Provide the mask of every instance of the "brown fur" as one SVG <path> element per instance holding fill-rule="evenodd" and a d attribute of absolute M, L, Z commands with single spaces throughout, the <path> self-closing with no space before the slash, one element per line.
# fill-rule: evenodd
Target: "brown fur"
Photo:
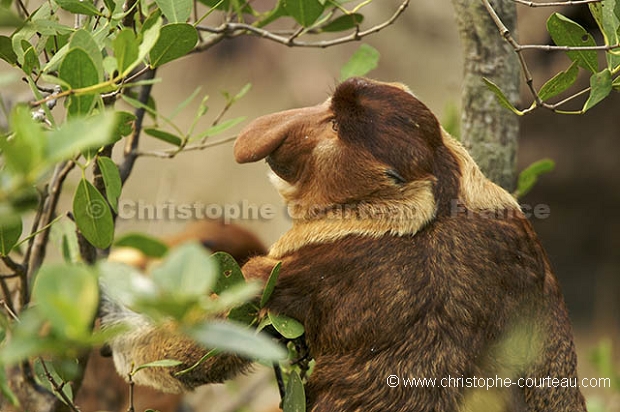
<path fill-rule="evenodd" d="M 294 225 L 264 256 L 251 259 L 243 268 L 245 277 L 265 280 L 276 261 L 282 261 L 281 277 L 267 307 L 303 322 L 306 340 L 316 365 L 306 387 L 309 412 L 456 411 L 585 411 L 584 400 L 577 388 L 528 389 L 516 387 L 488 391 L 471 388 L 388 387 L 386 380 L 391 375 L 409 378 L 486 377 L 569 378 L 576 377 L 576 361 L 570 324 L 557 281 L 551 272 L 547 258 L 530 225 L 512 196 L 485 178 L 465 150 L 441 128 L 435 116 L 403 86 L 353 78 L 338 86 L 331 99 L 317 106 L 276 113 L 254 120 L 238 137 L 234 155 L 240 163 L 266 159 L 274 174 L 273 180 L 291 210 Z M 230 358 L 208 360 L 197 381 L 183 383 L 190 386 L 211 381 L 213 370 L 223 371 L 221 378 L 246 367 Z M 136 353 L 152 353 L 158 349 L 148 345 L 135 349 Z"/>

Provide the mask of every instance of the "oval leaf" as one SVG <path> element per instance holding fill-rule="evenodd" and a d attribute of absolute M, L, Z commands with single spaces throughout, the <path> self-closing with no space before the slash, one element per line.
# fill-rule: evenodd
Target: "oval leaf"
<path fill-rule="evenodd" d="M 285 393 L 282 406 L 284 412 L 306 412 L 306 407 L 305 392 L 303 383 L 297 371 L 293 370 L 290 374 Z"/>
<path fill-rule="evenodd" d="M 149 135 L 165 142 L 172 144 L 179 147 L 182 143 L 182 139 L 175 135 L 165 131 L 159 129 L 151 128 L 145 128 L 144 131 Z"/>
<path fill-rule="evenodd" d="M 55 0 L 56 3 L 63 9 L 75 14 L 82 14 L 92 16 L 98 15 L 100 14 L 96 7 L 89 1 L 75 0 Z"/>
<path fill-rule="evenodd" d="M 124 235 L 114 242 L 114 246 L 125 247 L 130 247 L 138 250 L 147 256 L 157 258 L 163 257 L 168 252 L 168 246 L 159 240 L 141 233 L 129 233 Z"/>
<path fill-rule="evenodd" d="M 191 242 L 182 245 L 170 251 L 165 261 L 159 266 L 152 271 L 152 277 L 155 283 L 160 286 L 163 290 L 178 296 L 203 296 L 210 291 L 216 280 L 216 269 L 213 259 L 212 261 L 203 247 L 197 243 Z"/>
<path fill-rule="evenodd" d="M 198 342 L 204 345 L 208 348 L 217 349 L 225 352 L 234 353 L 251 358 L 260 359 L 267 361 L 278 361 L 286 358 L 287 352 L 282 346 L 276 343 L 270 338 L 260 333 L 256 334 L 253 330 L 235 324 L 231 322 L 208 322 L 193 328 L 189 331 L 189 335 Z"/>
<path fill-rule="evenodd" d="M 117 206 L 122 188 L 122 184 L 118 166 L 108 157 L 102 156 L 97 158 L 97 163 L 102 174 L 103 179 L 106 192 L 106 196 L 109 203 L 115 213 L 118 213 Z"/>
<path fill-rule="evenodd" d="M 547 28 L 550 35 L 556 45 L 561 46 L 577 47 L 590 46 L 595 46 L 596 42 L 593 38 L 582 26 L 568 18 L 558 13 L 554 13 L 549 18 L 547 22 Z M 584 68 L 595 74 L 598 70 L 598 61 L 596 51 L 592 50 L 578 50 L 567 52 L 568 57 Z"/>
<path fill-rule="evenodd" d="M 294 339 L 304 334 L 304 328 L 302 324 L 296 320 L 292 318 L 283 315 L 275 314 L 271 312 L 268 312 L 268 316 L 271 323 L 274 328 L 284 337 L 288 339 Z"/>
<path fill-rule="evenodd" d="M 37 307 L 50 323 L 53 329 L 63 336 L 72 339 L 89 338 L 92 323 L 97 311 L 99 300 L 99 290 L 97 276 L 89 267 L 80 265 L 55 265 L 42 267 L 37 276 L 33 288 L 33 298 L 37 303 Z"/>
<path fill-rule="evenodd" d="M 192 51 L 198 40 L 198 35 L 196 30 L 192 25 L 184 23 L 176 23 L 166 25 L 162 27 L 157 41 L 150 52 L 151 67 L 157 67 L 163 64 L 184 56 Z"/>
<path fill-rule="evenodd" d="M 523 112 L 518 110 L 508 99 L 502 91 L 497 85 L 487 78 L 483 78 L 483 80 L 487 86 L 497 97 L 500 104 L 514 113 L 520 116 L 523 115 Z"/>
<path fill-rule="evenodd" d="M 231 287 L 240 283 L 245 283 L 245 279 L 238 264 L 232 256 L 224 252 L 217 252 L 210 256 L 219 267 L 219 273 L 216 284 L 213 289 L 213 292 L 218 295 Z"/>
<path fill-rule="evenodd" d="M 193 3 L 192 0 L 155 0 L 155 2 L 159 7 L 166 18 L 172 23 L 183 23 L 187 21 L 191 15 Z"/>
<path fill-rule="evenodd" d="M 287 13 L 297 21 L 301 25 L 304 27 L 309 27 L 320 17 L 324 9 L 324 5 L 318 0 L 283 0 L 283 6 Z"/>
<path fill-rule="evenodd" d="M 529 192 L 537 182 L 539 176 L 543 174 L 551 171 L 554 169 L 555 165 L 554 161 L 550 159 L 543 159 L 533 163 L 525 169 L 519 174 L 517 186 L 517 197 L 523 196 Z"/>
<path fill-rule="evenodd" d="M 80 48 L 70 49 L 61 63 L 59 69 L 59 78 L 69 84 L 73 90 L 97 84 L 99 79 L 98 70 L 94 62 L 87 52 Z M 81 95 L 74 95 L 70 96 L 69 113 L 73 115 L 88 115 L 94 105 L 95 99 L 95 94 L 83 94 Z"/>
<path fill-rule="evenodd" d="M 11 65 L 15 65 L 17 61 L 17 56 L 13 50 L 12 42 L 10 38 L 6 36 L 0 36 L 0 58 L 7 62 Z"/>
<path fill-rule="evenodd" d="M 380 55 L 376 49 L 366 44 L 362 44 L 356 51 L 345 65 L 342 67 L 340 75 L 340 81 L 343 81 L 351 77 L 359 76 L 363 76 L 377 67 Z"/>
<path fill-rule="evenodd" d="M 134 374 L 143 369 L 160 367 L 167 368 L 178 366 L 182 364 L 180 361 L 171 359 L 163 359 L 159 360 L 140 365 L 133 370 L 133 374 Z"/>
<path fill-rule="evenodd" d="M 22 233 L 22 220 L 18 217 L 14 217 L 14 218 L 6 220 L 0 223 L 0 256 L 7 256 L 15 245 L 19 239 Z"/>
<path fill-rule="evenodd" d="M 133 30 L 129 29 L 123 29 L 112 42 L 112 45 L 117 63 L 117 69 L 121 76 L 126 76 L 138 62 L 139 54 L 139 45 Z"/>
<path fill-rule="evenodd" d="M 113 240 L 114 226 L 112 215 L 108 203 L 98 190 L 89 182 L 83 177 L 79 183 L 73 199 L 73 212 L 76 224 L 83 235 L 91 244 L 98 248 L 104 249 L 110 246 Z"/>
<path fill-rule="evenodd" d="M 583 111 L 587 111 L 607 97 L 610 93 L 612 89 L 612 77 L 611 73 L 608 68 L 598 73 L 592 75 L 590 79 L 590 85 L 591 89 L 590 94 L 588 98 L 583 107 Z"/>
<path fill-rule="evenodd" d="M 540 99 L 544 101 L 548 99 L 556 96 L 563 92 L 573 85 L 577 79 L 579 69 L 577 63 L 574 62 L 567 70 L 559 73 L 544 84 L 538 92 Z"/>
<path fill-rule="evenodd" d="M 269 277 L 266 283 L 261 297 L 260 304 L 261 308 L 265 307 L 266 304 L 270 298 L 275 288 L 277 281 L 279 277 L 281 266 L 281 262 L 278 262 L 274 267 L 271 272 Z"/>
<path fill-rule="evenodd" d="M 338 32 L 348 30 L 362 23 L 364 18 L 363 14 L 356 13 L 352 13 L 354 14 L 349 14 L 338 17 L 321 28 L 322 31 L 327 32 Z"/>

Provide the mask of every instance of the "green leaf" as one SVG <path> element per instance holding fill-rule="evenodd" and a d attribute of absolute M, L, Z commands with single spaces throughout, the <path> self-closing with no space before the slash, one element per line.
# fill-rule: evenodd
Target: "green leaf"
<path fill-rule="evenodd" d="M 304 327 L 301 323 L 294 319 L 283 315 L 275 314 L 270 311 L 267 313 L 272 325 L 276 330 L 279 333 L 285 338 L 290 339 L 294 339 L 304 334 Z"/>
<path fill-rule="evenodd" d="M 90 32 L 84 29 L 81 29 L 76 31 L 70 38 L 69 45 L 70 50 L 75 49 L 80 49 L 86 52 L 86 53 L 92 61 L 97 73 L 97 79 L 95 83 L 101 82 L 103 79 L 103 59 L 101 50 L 93 36 Z M 90 84 L 85 84 L 86 86 Z"/>
<path fill-rule="evenodd" d="M 117 63 L 117 70 L 122 77 L 127 76 L 131 71 L 139 62 L 139 44 L 132 29 L 124 29 L 118 33 L 116 38 L 112 42 L 112 46 Z"/>
<path fill-rule="evenodd" d="M 65 265 L 43 266 L 36 277 L 33 288 L 33 299 L 37 304 L 37 308 L 49 321 L 53 329 L 61 335 L 71 339 L 84 339 L 89 337 L 93 321 L 97 311 L 99 300 L 97 275 L 89 267 L 80 265 Z"/>
<path fill-rule="evenodd" d="M 353 13 L 338 17 L 321 28 L 321 31 L 326 32 L 339 32 L 348 30 L 357 26 L 363 22 L 364 16 L 358 13 Z"/>
<path fill-rule="evenodd" d="M 555 162 L 550 159 L 542 159 L 533 163 L 525 169 L 519 174 L 517 186 L 517 197 L 521 197 L 527 194 L 533 187 L 536 183 L 540 175 L 550 172 L 555 168 Z"/>
<path fill-rule="evenodd" d="M 227 290 L 233 286 L 241 283 L 245 283 L 245 279 L 238 264 L 232 256 L 224 252 L 217 252 L 210 256 L 212 258 L 219 269 L 219 275 L 216 283 L 213 289 L 213 293 L 218 294 L 218 295 Z"/>
<path fill-rule="evenodd" d="M 55 163 L 59 161 L 68 159 L 83 151 L 104 146 L 113 142 L 117 136 L 113 133 L 116 125 L 116 119 L 113 112 L 108 112 L 87 118 L 73 118 L 63 124 L 61 128 L 48 133 L 45 148 L 45 155 L 47 163 Z"/>
<path fill-rule="evenodd" d="M 6 256 L 10 253 L 11 249 L 15 246 L 20 237 L 22 233 L 22 222 L 21 218 L 17 218 L 13 219 L 9 219 L 8 221 L 4 221 L 0 222 L 0 256 Z"/>
<path fill-rule="evenodd" d="M 73 90 L 94 85 L 98 83 L 99 76 L 98 71 L 93 60 L 85 50 L 78 48 L 69 50 L 60 65 L 59 70 L 59 78 L 69 84 Z M 83 116 L 89 114 L 95 103 L 95 94 L 82 94 L 80 95 L 74 95 L 70 96 L 69 113 L 74 116 L 81 115 Z"/>
<path fill-rule="evenodd" d="M 554 13 L 549 18 L 547 22 L 547 27 L 548 31 L 556 45 L 561 46 L 577 47 L 590 46 L 596 46 L 596 42 L 593 38 L 581 25 L 558 13 Z M 595 73 L 598 71 L 598 61 L 596 51 L 592 50 L 567 51 L 566 53 L 571 60 L 576 62 L 581 67 Z"/>
<path fill-rule="evenodd" d="M 9 380 L 6 374 L 6 368 L 0 368 L 0 395 L 8 401 L 8 405 L 17 406 L 19 405 L 19 401 L 17 397 L 12 390 L 9 384 Z"/>
<path fill-rule="evenodd" d="M 610 93 L 613 87 L 611 73 L 608 68 L 604 70 L 591 76 L 590 81 L 590 88 L 591 86 L 590 94 L 587 100 L 584 105 L 583 110 L 584 112 L 590 109 L 594 106 L 599 103 L 607 97 Z"/>
<path fill-rule="evenodd" d="M 276 286 L 277 280 L 278 280 L 281 268 L 281 262 L 278 262 L 273 268 L 266 283 L 261 297 L 260 304 L 261 308 L 265 307 L 271 296 Z"/>
<path fill-rule="evenodd" d="M 76 0 L 54 0 L 61 8 L 70 12 L 74 14 L 81 14 L 90 16 L 101 15 L 97 9 L 92 2 L 88 1 Z"/>
<path fill-rule="evenodd" d="M 589 4 L 590 11 L 601 31 L 605 40 L 605 44 L 610 46 L 617 45 L 620 41 L 619 31 L 620 27 L 620 1 L 616 0 L 603 0 L 603 1 Z M 620 65 L 620 55 L 613 52 L 607 52 L 606 56 L 609 70 L 612 70 Z"/>
<path fill-rule="evenodd" d="M 39 168 L 43 158 L 44 147 L 46 139 L 40 124 L 33 120 L 29 108 L 23 105 L 17 105 L 13 111 L 11 118 L 11 126 L 14 132 L 13 137 L 9 140 L 5 137 L 0 137 L 0 147 L 4 154 L 3 159 L 6 167 L 14 172 L 25 176 Z"/>
<path fill-rule="evenodd" d="M 171 359 L 163 359 L 159 360 L 140 365 L 133 370 L 133 376 L 139 371 L 143 369 L 160 367 L 167 368 L 178 366 L 182 364 L 180 361 Z"/>
<path fill-rule="evenodd" d="M 204 296 L 210 291 L 216 281 L 217 272 L 214 261 L 210 259 L 207 253 L 203 247 L 197 243 L 191 242 L 182 245 L 170 251 L 167 257 L 160 266 L 156 267 L 152 272 L 152 280 L 165 291 L 175 295 L 184 297 L 199 296 Z"/>
<path fill-rule="evenodd" d="M 172 23 L 183 23 L 187 21 L 191 15 L 193 3 L 192 0 L 155 0 L 155 2 L 159 7 L 166 18 Z"/>
<path fill-rule="evenodd" d="M 144 128 L 144 132 L 149 135 L 165 142 L 170 143 L 176 146 L 180 146 L 182 143 L 182 139 L 174 134 L 159 129 L 151 128 Z"/>
<path fill-rule="evenodd" d="M 38 72 L 40 67 L 40 63 L 38 57 L 34 48 L 30 47 L 25 50 L 23 57 L 23 61 L 22 70 L 28 75 L 34 72 Z"/>
<path fill-rule="evenodd" d="M 141 34 L 142 40 L 139 47 L 139 52 L 138 61 L 142 61 L 151 51 L 155 45 L 158 41 L 162 27 L 163 21 L 161 17 L 157 13 L 148 18 L 143 25 Z"/>
<path fill-rule="evenodd" d="M 252 330 L 246 327 L 237 325 L 231 322 L 209 322 L 198 325 L 187 332 L 191 337 L 208 348 L 218 349 L 225 352 L 234 353 L 251 358 L 260 359 L 267 361 L 279 361 L 286 357 L 286 350 L 281 346 L 268 337 L 262 334 L 257 334 Z"/>
<path fill-rule="evenodd" d="M 297 371 L 293 370 L 290 374 L 285 393 L 282 406 L 284 412 L 306 412 L 306 403 L 304 387 L 303 383 Z"/>
<path fill-rule="evenodd" d="M 17 61 L 17 56 L 13 50 L 12 42 L 10 38 L 6 36 L 0 36 L 0 58 L 7 62 L 11 65 L 15 65 Z"/>
<path fill-rule="evenodd" d="M 58 248 L 61 252 L 64 260 L 67 263 L 79 263 L 82 259 L 80 255 L 78 242 L 76 232 L 76 226 L 74 222 L 68 219 L 61 219 L 53 224 L 51 229 L 50 236 L 51 240 Z"/>
<path fill-rule="evenodd" d="M 211 127 L 201 134 L 196 138 L 192 138 L 192 140 L 200 139 L 217 135 L 231 128 L 244 121 L 246 117 L 236 117 L 238 118 L 229 119 Z"/>
<path fill-rule="evenodd" d="M 73 201 L 73 213 L 77 227 L 88 241 L 97 248 L 104 249 L 110 246 L 113 240 L 114 226 L 112 215 L 108 203 L 98 190 L 86 179 L 82 178 L 79 183 L 76 190 Z"/>
<path fill-rule="evenodd" d="M 136 120 L 136 116 L 132 113 L 124 111 L 115 111 L 116 124 L 114 132 L 114 141 L 119 140 L 124 136 L 128 136 L 133 133 L 134 129 L 133 126 L 133 122 Z"/>
<path fill-rule="evenodd" d="M 320 17 L 324 10 L 324 6 L 319 0 L 283 0 L 283 6 L 287 13 L 297 21 L 301 25 L 304 27 L 309 27 Z"/>
<path fill-rule="evenodd" d="M 568 69 L 559 73 L 544 84 L 538 92 L 540 99 L 544 101 L 560 94 L 573 85 L 577 79 L 579 68 L 577 64 L 574 61 Z"/>
<path fill-rule="evenodd" d="M 121 247 L 130 247 L 138 250 L 148 257 L 161 258 L 168 252 L 168 246 L 156 238 L 140 233 L 129 233 L 122 236 L 114 242 L 114 246 Z"/>
<path fill-rule="evenodd" d="M 483 78 L 483 80 L 487 86 L 497 97 L 500 104 L 514 113 L 520 116 L 524 114 L 523 112 L 518 110 L 508 99 L 497 85 L 487 78 Z"/>
<path fill-rule="evenodd" d="M 343 81 L 351 77 L 359 76 L 363 76 L 377 67 L 380 55 L 378 51 L 370 45 L 362 44 L 354 53 L 347 63 L 345 63 L 341 70 L 340 77 L 340 81 Z"/>
<path fill-rule="evenodd" d="M 120 197 L 122 189 L 122 184 L 118 167 L 109 157 L 101 156 L 97 158 L 97 163 L 101 172 L 103 179 L 106 192 L 106 197 L 111 207 L 115 213 L 118 213 L 117 206 L 119 197 Z"/>
<path fill-rule="evenodd" d="M 198 35 L 196 30 L 192 25 L 184 23 L 175 23 L 162 26 L 158 40 L 151 50 L 150 53 L 151 66 L 154 68 L 183 56 L 192 51 L 198 40 Z"/>

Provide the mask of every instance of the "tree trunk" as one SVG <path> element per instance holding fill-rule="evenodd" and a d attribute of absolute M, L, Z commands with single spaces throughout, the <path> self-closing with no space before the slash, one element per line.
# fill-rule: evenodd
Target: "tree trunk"
<path fill-rule="evenodd" d="M 480 0 L 452 0 L 455 12 L 464 55 L 464 76 L 462 98 L 461 140 L 486 176 L 511 192 L 515 189 L 516 175 L 516 154 L 519 126 L 517 116 L 500 105 L 494 94 L 488 89 L 481 78 L 485 77 L 497 84 L 512 103 L 518 101 L 520 74 L 517 56 L 509 45 L 503 38 Z M 512 34 L 516 25 L 516 7 L 513 1 L 499 0 L 491 2 L 494 8 Z"/>

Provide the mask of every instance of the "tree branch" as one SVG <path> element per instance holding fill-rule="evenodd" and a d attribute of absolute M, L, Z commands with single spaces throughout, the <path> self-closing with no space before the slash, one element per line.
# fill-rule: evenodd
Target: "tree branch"
<path fill-rule="evenodd" d="M 141 156 L 148 157 L 153 157 L 164 158 L 168 159 L 173 158 L 180 153 L 191 151 L 202 150 L 213 147 L 221 145 L 235 140 L 237 136 L 234 136 L 212 142 L 208 142 L 203 144 L 193 145 L 187 146 L 183 148 L 165 150 L 163 151 L 144 151 L 146 152 L 136 151 L 134 154 L 136 158 Z"/>
<path fill-rule="evenodd" d="M 566 6 L 581 5 L 600 2 L 603 0 L 579 0 L 571 1 L 573 0 L 551 2 L 547 2 L 537 3 L 532 1 L 520 0 L 512 0 L 513 2 L 530 7 L 549 7 Z"/>
<path fill-rule="evenodd" d="M 31 249 L 27 254 L 29 257 L 26 273 L 22 277 L 22 287 L 21 308 L 26 307 L 29 301 L 28 286 L 29 280 L 32 276 L 40 267 L 44 259 L 48 242 L 50 227 L 49 225 L 53 218 L 60 196 L 63 184 L 70 171 L 75 167 L 75 163 L 72 159 L 61 163 L 57 165 L 54 171 L 43 207 L 42 212 L 37 224 L 38 227 L 43 229 L 34 239 L 31 245 Z"/>
<path fill-rule="evenodd" d="M 119 170 L 121 178 L 121 182 L 124 184 L 133 169 L 137 155 L 136 155 L 144 118 L 146 114 L 146 109 L 141 107 L 136 109 L 135 112 L 136 119 L 134 123 L 134 129 L 132 133 L 128 138 L 124 153 L 124 160 L 119 166 Z M 141 87 L 138 99 L 143 105 L 147 105 L 152 89 L 152 84 L 146 84 Z M 145 72 L 145 78 L 148 80 L 154 79 L 156 72 L 156 68 Z"/>
<path fill-rule="evenodd" d="M 296 31 L 291 36 L 282 36 L 270 31 L 244 23 L 235 23 L 227 22 L 216 28 L 205 26 L 196 26 L 197 30 L 203 31 L 226 37 L 234 37 L 244 34 L 252 34 L 271 41 L 291 47 L 324 48 L 359 40 L 362 38 L 375 33 L 393 24 L 409 5 L 409 0 L 404 0 L 395 12 L 389 19 L 382 23 L 372 27 L 364 31 L 359 31 L 358 27 L 352 34 L 329 40 L 311 42 L 296 40 L 301 32 Z M 202 45 L 197 46 L 202 49 Z"/>

